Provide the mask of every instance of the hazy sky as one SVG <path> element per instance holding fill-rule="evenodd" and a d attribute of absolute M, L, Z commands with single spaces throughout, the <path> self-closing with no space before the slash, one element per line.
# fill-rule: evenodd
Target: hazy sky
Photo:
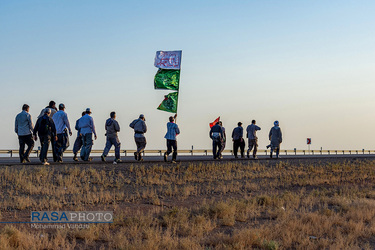
<path fill-rule="evenodd" d="M 307 149 L 306 138 L 312 137 L 312 149 L 374 149 L 375 103 L 375 49 L 375 1 L 160 1 L 25 1 L 0 0 L 0 127 L 0 149 L 17 149 L 18 141 L 14 129 L 14 119 L 24 103 L 30 104 L 34 124 L 39 111 L 51 100 L 64 103 L 73 128 L 76 120 L 87 106 L 91 108 L 99 137 L 93 147 L 97 149 L 105 148 L 104 124 L 111 111 L 116 111 L 121 128 L 120 137 L 123 149 L 134 149 L 133 131 L 127 125 L 141 113 L 146 116 L 148 149 L 165 149 L 166 124 L 171 113 L 156 110 L 167 91 L 153 89 L 153 79 L 157 70 L 153 65 L 156 50 L 183 50 L 178 117 L 177 122 L 181 131 L 178 141 L 179 149 L 207 149 L 211 147 L 208 124 L 220 115 L 229 136 L 239 120 L 246 127 L 254 118 L 262 129 L 258 134 L 260 149 L 264 149 L 268 142 L 268 133 L 275 120 L 279 120 L 284 136 L 283 149 Z M 76 134 L 69 139 L 73 145 Z"/>

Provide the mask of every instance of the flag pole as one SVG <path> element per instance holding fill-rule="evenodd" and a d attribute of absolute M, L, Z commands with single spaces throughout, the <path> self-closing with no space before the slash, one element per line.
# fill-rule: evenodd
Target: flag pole
<path fill-rule="evenodd" d="M 176 110 L 175 119 L 175 123 L 177 123 L 178 106 L 179 100 L 179 90 L 181 79 L 181 72 L 182 66 L 181 68 L 182 60 L 182 50 L 181 50 L 180 65 L 180 75 L 178 87 L 177 93 L 178 93 L 177 97 Z"/>

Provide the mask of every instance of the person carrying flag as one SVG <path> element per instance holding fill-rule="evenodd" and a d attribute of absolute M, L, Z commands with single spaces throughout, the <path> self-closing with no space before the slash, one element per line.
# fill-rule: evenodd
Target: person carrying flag
<path fill-rule="evenodd" d="M 172 151 L 173 148 L 172 163 L 176 163 L 177 151 L 177 142 L 176 138 L 180 133 L 180 131 L 178 125 L 174 122 L 176 117 L 177 117 L 177 113 L 174 117 L 169 117 L 169 121 L 167 124 L 167 132 L 164 138 L 167 140 L 167 150 L 164 154 L 164 161 L 167 162 L 168 160 L 168 156 Z"/>

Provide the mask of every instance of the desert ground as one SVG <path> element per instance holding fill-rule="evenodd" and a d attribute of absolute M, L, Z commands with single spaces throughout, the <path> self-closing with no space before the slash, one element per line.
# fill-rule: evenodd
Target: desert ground
<path fill-rule="evenodd" d="M 78 164 L 71 163 L 47 166 L 33 165 L 10 165 L 4 164 L 0 166 L 0 222 L 15 222 L 30 221 L 30 211 L 114 211 L 114 222 L 110 224 L 90 224 L 88 228 L 36 229 L 29 224 L 5 223 L 0 224 L 0 249 L 211 249 L 375 249 L 375 158 L 343 158 L 324 158 L 265 160 L 196 161 L 173 164 L 161 162 L 126 163 L 115 165 L 110 163 Z"/>

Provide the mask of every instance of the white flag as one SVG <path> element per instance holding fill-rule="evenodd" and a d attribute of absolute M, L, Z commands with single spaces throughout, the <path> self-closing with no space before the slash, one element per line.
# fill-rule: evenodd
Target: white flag
<path fill-rule="evenodd" d="M 182 52 L 181 50 L 179 51 L 157 51 L 156 54 L 154 65 L 155 67 L 165 69 L 180 69 L 180 68 Z"/>

